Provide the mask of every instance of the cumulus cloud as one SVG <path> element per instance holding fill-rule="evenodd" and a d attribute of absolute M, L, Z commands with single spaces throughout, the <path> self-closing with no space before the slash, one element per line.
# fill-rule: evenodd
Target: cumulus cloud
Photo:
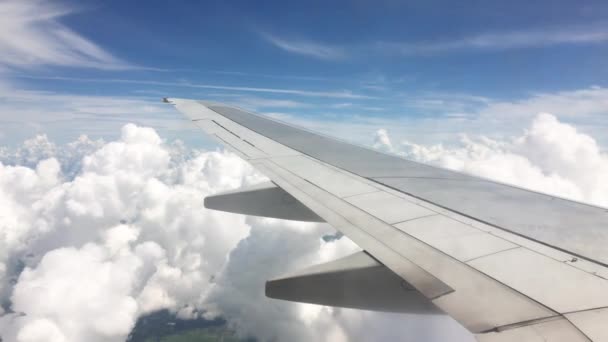
<path fill-rule="evenodd" d="M 96 146 L 84 137 L 67 147 L 68 151 L 80 151 L 82 160 L 78 171 L 73 175 L 61 173 L 61 163 L 70 163 L 77 153 L 57 154 L 58 148 L 50 148 L 47 138 L 39 137 L 25 143 L 15 154 L 14 162 L 36 163 L 35 168 L 18 165 L 0 165 L 0 227 L 0 262 L 3 272 L 0 285 L 2 301 L 7 312 L 0 320 L 3 339 L 30 341 L 55 336 L 58 341 L 91 341 L 124 340 L 139 315 L 165 307 L 177 312 L 192 307 L 200 310 L 205 289 L 209 288 L 212 275 L 220 270 L 228 253 L 250 230 L 243 217 L 203 211 L 202 200 L 208 194 L 264 179 L 236 157 L 219 152 L 200 152 L 186 160 L 171 160 L 171 146 L 164 143 L 154 130 L 126 124 L 119 140 Z M 23 153 L 32 149 L 41 153 Z"/>
<path fill-rule="evenodd" d="M 112 255 L 113 249 L 93 244 L 88 244 L 80 248 L 58 248 L 47 253 L 35 268 L 26 268 L 21 274 L 11 297 L 13 310 L 25 314 L 15 319 L 15 324 L 21 326 L 17 333 L 17 340 L 34 341 L 42 341 L 46 335 L 44 331 L 60 332 L 59 336 L 68 341 L 84 341 L 99 340 L 104 337 L 127 336 L 135 322 L 138 306 L 136 300 L 130 295 L 137 279 L 131 275 L 141 268 L 142 260 L 128 250 Z M 40 334 L 41 339 L 31 337 L 27 334 L 30 329 Z M 43 328 L 39 322 L 46 322 Z M 114 234 L 126 233 L 113 231 Z"/>
<path fill-rule="evenodd" d="M 27 1 L 7 0 L 0 3 L 0 15 L 3 19 L 0 23 L 0 69 L 29 68 L 44 65 L 88 67 L 102 69 L 123 69 L 131 67 L 94 43 L 71 30 L 59 21 L 60 18 L 72 12 L 71 8 L 39 0 Z"/>
<path fill-rule="evenodd" d="M 394 148 L 393 146 L 387 130 L 385 129 L 381 129 L 377 130 L 374 138 L 373 147 L 387 152 L 394 152 Z"/>
<path fill-rule="evenodd" d="M 129 124 L 122 128 L 120 138 L 111 142 L 93 141 L 84 136 L 67 145 L 56 145 L 43 135 L 31 139 L 15 150 L 5 149 L 0 164 L 0 336 L 5 341 L 124 341 L 140 316 L 166 308 L 182 318 L 223 316 L 242 336 L 252 336 L 262 340 L 354 340 L 387 329 L 396 336 L 425 336 L 439 341 L 444 331 L 465 340 L 471 339 L 463 328 L 449 318 L 439 316 L 434 318 L 406 317 L 409 323 L 394 327 L 387 323 L 405 317 L 269 300 L 264 295 L 264 281 L 290 270 L 334 259 L 357 250 L 356 246 L 346 238 L 322 240 L 323 235 L 335 233 L 328 225 L 257 218 L 204 210 L 203 199 L 209 194 L 260 182 L 266 179 L 237 157 L 226 152 L 189 150 L 182 144 L 164 142 L 153 129 Z M 375 329 L 363 330 L 355 322 L 363 322 Z"/>
<path fill-rule="evenodd" d="M 530 127 L 521 135 L 505 141 L 494 140 L 483 136 L 474 138 L 463 134 L 460 147 L 447 147 L 440 144 L 427 146 L 404 141 L 399 144 L 391 144 L 385 131 L 378 131 L 376 140 L 379 147 L 412 159 L 516 185 L 581 201 L 608 206 L 608 156 L 602 152 L 596 141 L 590 136 L 578 131 L 574 126 L 560 122 L 555 116 L 547 113 L 540 113 L 534 119 Z"/>
<path fill-rule="evenodd" d="M 87 135 L 81 135 L 75 140 L 67 144 L 58 146 L 50 140 L 46 134 L 38 134 L 32 138 L 25 140 L 22 145 L 10 152 L 7 147 L 0 151 L 0 162 L 6 165 L 16 165 L 23 166 L 34 169 L 42 161 L 46 159 L 54 158 L 60 162 L 63 175 L 69 178 L 73 178 L 82 167 L 82 159 L 87 155 L 92 153 L 103 145 L 104 141 L 100 139 L 96 140 L 91 140 Z"/>

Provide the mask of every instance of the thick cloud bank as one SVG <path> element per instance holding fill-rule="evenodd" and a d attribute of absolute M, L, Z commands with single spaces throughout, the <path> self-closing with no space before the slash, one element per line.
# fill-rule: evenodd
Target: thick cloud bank
<path fill-rule="evenodd" d="M 5 341 L 124 341 L 140 316 L 166 308 L 182 318 L 223 316 L 242 336 L 252 336 L 260 340 L 317 341 L 384 340 L 439 341 L 471 341 L 471 337 L 455 322 L 445 317 L 386 314 L 291 303 L 267 299 L 263 294 L 264 280 L 304 266 L 334 259 L 358 249 L 349 239 L 321 239 L 334 231 L 327 225 L 256 218 L 205 210 L 202 201 L 206 195 L 263 181 L 264 177 L 235 156 L 226 152 L 190 150 L 178 142 L 166 143 L 150 128 L 125 125 L 117 142 L 94 141 L 84 136 L 69 144 L 57 146 L 42 135 L 27 141 L 17 150 L 0 149 L 0 337 Z M 505 141 L 463 136 L 461 147 L 423 146 L 406 142 L 392 143 L 387 130 L 378 131 L 374 147 L 422 161 L 584 201 L 608 205 L 608 159 L 593 139 L 548 114 L 539 114 L 522 135 Z"/>
<path fill-rule="evenodd" d="M 263 181 L 264 177 L 233 155 L 225 152 L 189 150 L 179 143 L 165 143 L 153 129 L 131 125 L 123 126 L 120 140 L 109 142 L 93 141 L 84 136 L 69 145 L 57 146 L 41 135 L 27 141 L 17 150 L 0 149 L 0 336 L 3 341 L 124 341 L 140 315 L 167 308 L 182 318 L 222 316 L 243 336 L 253 336 L 261 340 L 318 341 L 374 340 L 378 338 L 443 340 L 449 336 L 461 336 L 461 341 L 470 339 L 463 329 L 448 318 L 380 314 L 269 300 L 263 295 L 264 281 L 289 270 L 332 259 L 352 252 L 358 248 L 346 238 L 325 241 L 321 237 L 335 232 L 327 225 L 254 218 L 205 210 L 202 202 L 205 195 Z"/>
<path fill-rule="evenodd" d="M 446 147 L 442 145 L 424 146 L 405 141 L 398 144 L 392 143 L 386 130 L 378 130 L 373 146 L 382 150 L 402 155 L 411 159 L 452 169 L 572 199 L 608 207 L 608 155 L 602 152 L 595 140 L 591 137 L 578 131 L 575 127 L 558 121 L 555 116 L 541 112 L 533 121 L 530 127 L 522 135 L 507 141 L 499 141 L 483 137 L 472 138 L 463 134 L 460 147 Z"/>
<path fill-rule="evenodd" d="M 199 153 L 186 161 L 172 158 L 172 146 L 166 146 L 152 129 L 128 125 L 123 128 L 121 140 L 97 146 L 85 138 L 65 147 L 61 153 L 42 136 L 28 142 L 16 153 L 17 161 L 34 167 L 0 165 L 0 196 L 1 208 L 0 262 L 5 273 L 1 285 L 5 309 L 10 311 L 2 319 L 2 335 L 7 340 L 30 341 L 47 340 L 51 336 L 58 341 L 90 341 L 121 340 L 126 337 L 138 316 L 162 308 L 169 308 L 187 316 L 199 309 L 213 274 L 220 271 L 230 250 L 248 234 L 250 228 L 240 216 L 219 214 L 202 210 L 202 200 L 206 194 L 236 187 L 262 178 L 234 156 L 217 152 Z M 52 156 L 61 156 L 66 172 L 62 172 L 61 163 Z M 78 169 L 71 179 L 69 172 L 75 165 Z"/>

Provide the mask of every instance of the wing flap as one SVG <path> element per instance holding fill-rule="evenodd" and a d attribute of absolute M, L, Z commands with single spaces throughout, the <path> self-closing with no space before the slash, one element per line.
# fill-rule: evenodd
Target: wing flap
<path fill-rule="evenodd" d="M 349 256 L 323 264 L 314 266 L 298 272 L 268 281 L 266 285 L 266 295 L 271 298 L 316 304 L 359 309 L 393 312 L 427 314 L 443 314 L 430 301 L 386 267 L 364 252 L 359 252 Z"/>

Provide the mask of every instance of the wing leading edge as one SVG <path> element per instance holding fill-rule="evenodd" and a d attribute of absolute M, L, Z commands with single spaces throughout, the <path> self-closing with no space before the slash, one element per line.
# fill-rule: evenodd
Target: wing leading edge
<path fill-rule="evenodd" d="M 406 160 L 356 146 L 229 106 L 185 99 L 166 99 L 204 131 L 257 168 L 288 194 L 346 235 L 388 270 L 402 279 L 433 305 L 453 317 L 483 341 L 608 341 L 608 329 L 601 323 L 608 321 L 608 275 L 608 250 L 604 247 L 608 239 L 608 215 L 605 209 L 574 202 Z M 351 273 L 338 272 L 343 277 L 296 277 L 310 282 L 331 279 L 353 279 Z M 322 294 L 313 291 L 310 296 L 323 299 Z"/>

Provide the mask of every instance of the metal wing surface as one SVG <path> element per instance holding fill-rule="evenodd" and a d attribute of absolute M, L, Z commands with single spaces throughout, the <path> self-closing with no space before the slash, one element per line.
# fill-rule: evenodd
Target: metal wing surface
<path fill-rule="evenodd" d="M 449 314 L 482 341 L 608 341 L 608 210 L 412 161 L 354 145 L 227 105 L 201 101 L 171 98 L 166 100 L 191 119 L 193 123 L 269 177 L 272 183 L 238 193 L 224 194 L 207 199 L 211 208 L 255 215 L 327 222 L 358 244 L 365 252 L 269 281 L 265 290 L 270 297 L 329 305 L 393 311 Z"/>

